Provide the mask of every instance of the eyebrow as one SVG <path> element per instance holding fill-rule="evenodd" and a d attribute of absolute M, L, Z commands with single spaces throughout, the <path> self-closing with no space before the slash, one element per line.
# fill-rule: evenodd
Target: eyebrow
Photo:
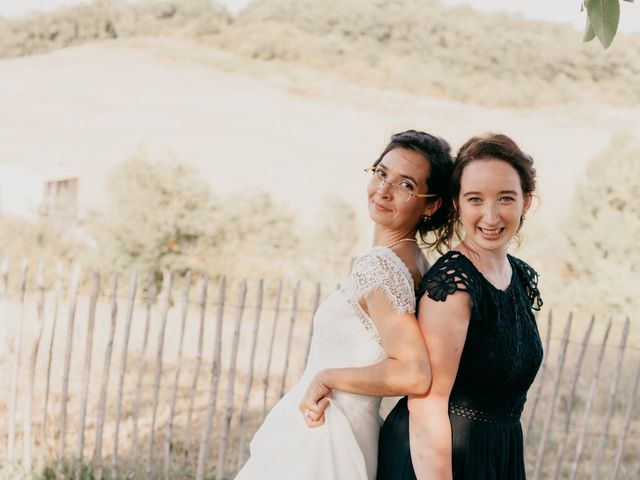
<path fill-rule="evenodd" d="M 519 194 L 515 191 L 511 190 L 503 190 L 497 193 L 501 195 L 508 194 L 516 196 Z M 469 195 L 482 195 L 482 193 L 477 191 L 468 191 L 470 192 L 465 192 L 462 197 L 465 197 Z"/>
<path fill-rule="evenodd" d="M 400 174 L 399 176 L 406 179 L 411 180 L 415 185 L 419 185 L 418 184 L 417 180 L 413 177 L 409 175 L 404 174 Z M 381 168 L 384 170 L 388 170 L 388 168 L 381 162 L 376 166 Z"/>

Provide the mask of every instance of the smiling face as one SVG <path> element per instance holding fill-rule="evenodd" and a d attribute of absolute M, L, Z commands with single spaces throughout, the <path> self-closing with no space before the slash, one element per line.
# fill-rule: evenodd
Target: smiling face
<path fill-rule="evenodd" d="M 407 232 L 414 231 L 422 215 L 432 215 L 439 206 L 440 199 L 416 198 L 408 195 L 391 184 L 400 185 L 415 194 L 427 194 L 427 180 L 430 173 L 430 163 L 422 154 L 410 149 L 396 148 L 384 155 L 376 167 L 381 171 L 379 176 L 386 181 L 380 182 L 378 177 L 374 176 L 369 184 L 367 189 L 369 214 L 372 220 L 381 226 L 394 231 Z"/>
<path fill-rule="evenodd" d="M 531 200 L 530 195 L 524 196 L 519 175 L 515 168 L 505 161 L 495 159 L 491 157 L 472 161 L 464 167 L 460 182 L 460 193 L 456 201 L 460 221 L 465 231 L 463 242 L 474 249 L 502 254 L 506 254 L 509 243 L 519 229 L 522 217 L 529 207 Z"/>

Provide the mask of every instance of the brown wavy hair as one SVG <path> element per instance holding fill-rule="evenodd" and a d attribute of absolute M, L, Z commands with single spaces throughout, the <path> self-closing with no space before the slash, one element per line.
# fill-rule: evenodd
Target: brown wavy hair
<path fill-rule="evenodd" d="M 444 249 L 449 246 L 448 242 L 441 232 L 442 228 L 446 228 L 451 214 L 452 205 L 449 188 L 451 175 L 453 168 L 453 160 L 450 145 L 444 139 L 421 131 L 408 130 L 392 135 L 389 142 L 383 151 L 373 164 L 374 167 L 378 165 L 384 156 L 393 149 L 399 148 L 413 150 L 423 155 L 430 165 L 430 172 L 426 184 L 428 193 L 436 194 L 441 200 L 441 205 L 429 219 L 422 220 L 418 223 L 417 227 L 421 242 L 429 248 L 434 248 L 442 254 Z"/>
<path fill-rule="evenodd" d="M 449 245 L 455 237 L 461 238 L 459 213 L 456 204 L 461 188 L 461 178 L 465 167 L 474 161 L 492 159 L 502 160 L 512 166 L 517 172 L 519 176 L 522 190 L 525 196 L 531 196 L 536 189 L 536 171 L 533 165 L 533 158 L 522 151 L 512 138 L 506 135 L 497 133 L 492 133 L 481 136 L 475 136 L 468 140 L 458 151 L 450 179 L 450 196 L 452 203 L 446 224 L 439 232 L 442 236 L 441 243 Z M 519 224 L 522 226 L 523 218 Z"/>

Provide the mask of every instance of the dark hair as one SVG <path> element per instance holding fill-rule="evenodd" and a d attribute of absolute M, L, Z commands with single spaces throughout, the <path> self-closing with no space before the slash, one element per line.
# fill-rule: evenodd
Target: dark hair
<path fill-rule="evenodd" d="M 451 177 L 450 190 L 452 202 L 457 201 L 460 193 L 462 175 L 465 167 L 474 161 L 479 160 L 497 159 L 506 162 L 516 170 L 519 176 L 522 190 L 525 197 L 531 195 L 535 191 L 536 183 L 536 171 L 533 165 L 533 159 L 519 148 L 515 141 L 503 134 L 490 133 L 482 136 L 476 136 L 467 141 L 459 150 L 456 157 Z M 451 241 L 455 233 L 460 238 L 459 225 L 459 216 L 457 208 L 452 208 L 448 224 L 443 234 Z"/>
<path fill-rule="evenodd" d="M 387 153 L 397 148 L 412 150 L 423 155 L 430 165 L 430 172 L 426 183 L 428 193 L 436 194 L 441 200 L 441 205 L 435 213 L 427 220 L 421 220 L 417 226 L 421 241 L 428 247 L 435 248 L 440 252 L 444 245 L 448 245 L 448 241 L 438 231 L 446 226 L 452 208 L 449 187 L 450 179 L 453 167 L 453 159 L 450 152 L 452 148 L 444 139 L 421 131 L 408 130 L 392 135 L 388 144 L 372 166 L 376 167 Z M 435 240 L 426 239 L 430 232 L 434 232 Z"/>

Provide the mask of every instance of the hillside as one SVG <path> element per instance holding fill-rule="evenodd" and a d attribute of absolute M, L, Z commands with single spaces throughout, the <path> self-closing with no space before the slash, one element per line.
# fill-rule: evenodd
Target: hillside
<path fill-rule="evenodd" d="M 191 37 L 247 58 L 304 65 L 325 72 L 332 72 L 363 85 L 403 91 L 414 95 L 448 98 L 467 103 L 521 107 L 585 101 L 621 105 L 640 105 L 640 35 L 621 35 L 606 54 L 596 42 L 581 43 L 580 34 L 570 27 L 503 14 L 477 12 L 467 7 L 444 6 L 435 0 L 257 0 L 233 19 L 224 8 L 212 6 L 207 0 L 170 1 L 127 5 L 111 1 L 70 8 L 42 15 L 0 23 L 0 56 L 27 55 L 101 39 L 170 34 Z"/>
<path fill-rule="evenodd" d="M 522 33 L 522 46 L 505 46 L 492 69 L 482 69 L 483 42 L 472 29 L 489 28 L 491 15 L 481 15 L 472 22 L 462 14 L 478 15 L 467 8 L 454 10 L 459 18 L 455 32 L 469 28 L 468 41 L 427 49 L 434 35 L 449 36 L 448 30 L 428 30 L 426 24 L 447 19 L 434 13 L 453 11 L 432 2 L 434 17 L 418 20 L 409 15 L 410 2 L 325 2 L 325 8 L 282 0 L 258 2 L 235 18 L 201 0 L 140 4 L 134 12 L 127 6 L 102 3 L 9 22 L 14 36 L 1 35 L 0 98 L 4 113 L 0 117 L 1 162 L 15 162 L 37 172 L 61 161 L 79 176 L 79 209 L 83 220 L 107 205 L 106 177 L 127 158 L 138 155 L 155 162 L 168 157 L 194 168 L 216 197 L 232 204 L 236 197 L 251 203 L 263 191 L 275 199 L 271 211 L 290 213 L 299 232 L 312 236 L 318 226 L 336 218 L 333 201 L 342 201 L 356 212 L 350 223 L 359 240 L 352 254 L 369 246 L 371 227 L 364 208 L 364 168 L 375 158 L 391 133 L 413 127 L 445 136 L 455 149 L 471 135 L 496 130 L 513 136 L 535 159 L 539 179 L 538 198 L 525 226 L 522 256 L 534 263 L 546 281 L 545 301 L 554 304 L 576 295 L 568 289 L 567 280 L 577 271 L 567 265 L 566 228 L 572 215 L 593 226 L 579 199 L 591 197 L 589 183 L 579 198 L 573 194 L 584 179 L 591 158 L 620 156 L 620 145 L 609 143 L 613 134 L 636 124 L 640 111 L 635 84 L 608 74 L 609 67 L 631 55 L 638 38 L 622 36 L 605 56 L 593 45 L 582 45 L 573 30 L 514 17 L 496 16 Z M 546 55 L 528 56 L 530 77 L 522 77 L 523 87 L 508 85 L 519 73 L 499 62 L 518 61 L 518 50 L 534 37 L 534 29 L 554 31 L 568 49 L 556 49 L 557 69 L 567 69 L 566 57 L 575 49 L 573 63 L 581 74 L 597 76 L 572 79 L 563 92 L 542 80 Z M 290 251 L 260 235 L 243 251 L 244 262 L 257 262 L 266 257 L 277 258 L 287 271 L 296 271 L 305 262 L 327 265 L 327 242 L 319 239 Z M 381 5 L 394 4 L 393 13 L 383 22 L 374 22 L 383 12 Z M 620 276 L 631 298 L 637 279 Z M 615 231 L 610 226 L 583 234 L 592 238 Z M 613 93 L 630 98 L 625 106 L 618 105 Z M 627 180 L 623 169 L 615 168 L 611 177 Z M 631 241 L 624 233 L 612 233 L 618 242 Z M 329 258 L 348 264 L 348 254 Z M 346 266 L 327 272 L 341 277 Z M 449 88 L 459 76 L 460 90 Z M 638 159 L 633 149 L 623 158 Z M 589 101 L 577 102 L 579 95 L 590 96 Z M 446 60 L 448 53 L 464 59 Z M 599 72 L 597 62 L 609 62 Z M 611 297 L 619 308 L 625 303 Z"/>

